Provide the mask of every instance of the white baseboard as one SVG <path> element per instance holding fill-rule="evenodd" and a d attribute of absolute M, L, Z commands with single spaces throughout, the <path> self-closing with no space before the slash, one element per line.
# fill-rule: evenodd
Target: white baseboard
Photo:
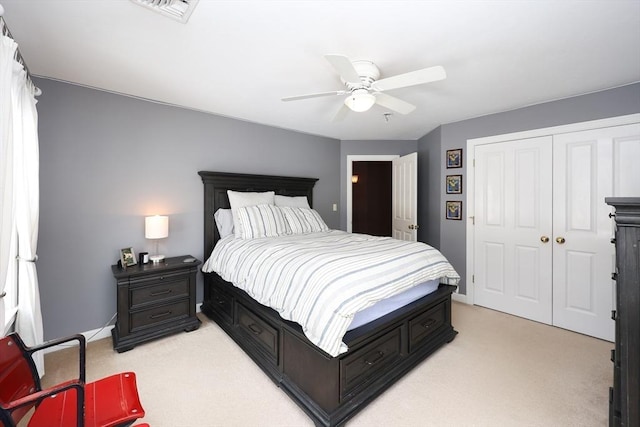
<path fill-rule="evenodd" d="M 453 293 L 452 296 L 452 300 L 455 301 L 467 304 L 469 304 L 468 300 L 466 295 L 455 293 Z"/>
<path fill-rule="evenodd" d="M 111 337 L 111 331 L 115 325 L 107 325 L 107 326 L 84 332 L 80 333 L 86 338 L 87 343 L 110 337 Z M 43 350 L 45 354 L 61 350 L 65 348 L 74 347 L 78 345 L 78 341 L 74 341 L 67 343 L 53 347 Z M 201 312 L 201 303 L 196 305 L 196 311 L 197 313 Z"/>
<path fill-rule="evenodd" d="M 107 325 L 107 326 L 84 332 L 81 333 L 85 338 L 87 342 L 91 342 L 105 338 L 110 337 L 111 335 L 111 331 L 115 325 Z M 70 342 L 47 348 L 43 350 L 44 354 L 50 353 L 62 350 L 66 348 L 74 347 L 78 347 L 78 341 L 70 341 Z"/>

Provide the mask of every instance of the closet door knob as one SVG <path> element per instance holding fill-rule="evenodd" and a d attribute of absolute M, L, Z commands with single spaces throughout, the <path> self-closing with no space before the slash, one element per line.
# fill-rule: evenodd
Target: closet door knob
<path fill-rule="evenodd" d="M 549 240 L 549 237 L 545 236 L 543 236 L 540 238 L 541 242 L 545 243 L 549 242 L 550 238 Z"/>
<path fill-rule="evenodd" d="M 559 238 L 556 238 L 556 242 L 559 244 L 564 244 L 565 242 L 565 238 L 561 237 L 557 237 Z"/>

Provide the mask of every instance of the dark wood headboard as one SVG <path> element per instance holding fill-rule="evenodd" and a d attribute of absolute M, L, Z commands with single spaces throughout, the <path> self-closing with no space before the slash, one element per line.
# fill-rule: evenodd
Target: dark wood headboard
<path fill-rule="evenodd" d="M 230 208 L 227 190 L 256 192 L 273 191 L 278 195 L 293 196 L 306 196 L 310 206 L 313 206 L 313 188 L 318 179 L 314 178 L 286 177 L 280 176 L 201 171 L 197 173 L 201 176 L 204 186 L 204 256 L 206 260 L 211 253 L 215 244 L 219 239 L 219 234 L 214 222 L 214 214 L 218 208 Z"/>

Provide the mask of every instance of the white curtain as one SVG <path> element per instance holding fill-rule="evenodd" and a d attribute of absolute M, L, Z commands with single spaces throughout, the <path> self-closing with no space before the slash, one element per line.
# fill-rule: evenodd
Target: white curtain
<path fill-rule="evenodd" d="M 34 87 L 28 82 L 26 72 L 20 64 L 12 59 L 14 64 L 11 91 L 10 123 L 11 131 L 8 143 L 13 145 L 13 199 L 15 223 L 18 239 L 18 311 L 16 321 L 16 330 L 28 346 L 43 342 L 43 330 L 37 274 L 35 265 L 38 233 L 39 209 L 39 157 L 36 101 L 33 93 Z M 44 375 L 43 355 L 36 353 L 34 357 L 40 376 Z"/>
<path fill-rule="evenodd" d="M 14 54 L 17 48 L 16 43 L 10 38 L 0 35 L 0 295 L 5 295 L 5 286 L 8 279 L 15 276 L 15 255 L 12 250 L 13 246 L 12 237 L 15 229 L 13 193 L 13 164 L 12 121 L 11 107 L 12 109 L 11 89 L 13 78 Z M 4 326 L 10 313 L 5 313 L 5 301 L 0 298 L 0 328 Z"/>

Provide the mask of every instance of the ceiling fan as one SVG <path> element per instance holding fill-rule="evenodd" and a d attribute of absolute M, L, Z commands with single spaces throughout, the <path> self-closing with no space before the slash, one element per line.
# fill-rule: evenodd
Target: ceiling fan
<path fill-rule="evenodd" d="M 380 76 L 380 72 L 378 68 L 373 62 L 364 60 L 351 61 L 348 57 L 341 55 L 329 54 L 324 56 L 337 72 L 346 87 L 344 90 L 325 92 L 282 98 L 282 101 L 292 101 L 326 96 L 347 95 L 341 108 L 334 117 L 334 121 L 343 119 L 349 111 L 362 112 L 366 111 L 376 104 L 402 114 L 409 114 L 416 108 L 414 105 L 385 93 L 385 91 L 438 81 L 446 78 L 446 72 L 442 66 L 435 66 L 378 80 Z"/>

